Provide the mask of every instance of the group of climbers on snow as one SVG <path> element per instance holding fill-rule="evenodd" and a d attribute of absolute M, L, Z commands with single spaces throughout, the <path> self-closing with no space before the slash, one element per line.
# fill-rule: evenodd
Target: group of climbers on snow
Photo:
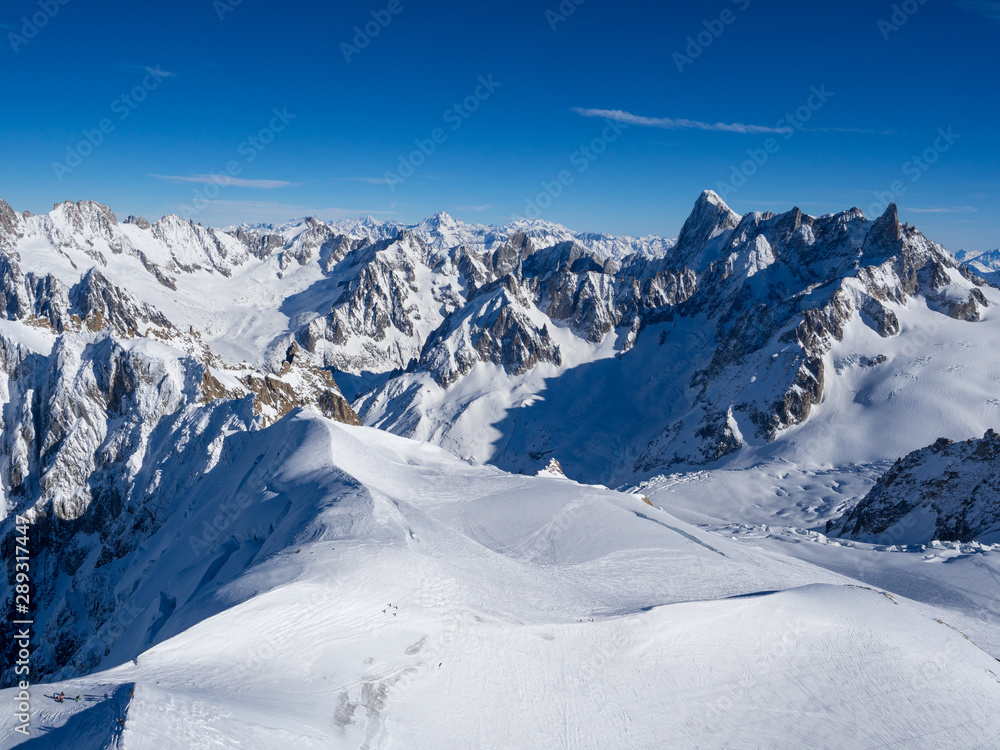
<path fill-rule="evenodd" d="M 72 702 L 80 702 L 82 696 L 78 695 L 74 698 L 67 697 L 63 691 L 49 696 L 56 702 L 62 704 L 68 700 Z M 116 721 L 116 728 L 120 731 L 124 729 L 125 725 L 125 718 L 118 718 Z M 130 690 L 130 697 L 134 697 L 134 690 Z"/>

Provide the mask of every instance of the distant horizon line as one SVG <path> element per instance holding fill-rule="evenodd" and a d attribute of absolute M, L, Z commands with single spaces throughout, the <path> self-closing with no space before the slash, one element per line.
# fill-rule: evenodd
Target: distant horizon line
<path fill-rule="evenodd" d="M 612 238 L 639 240 L 659 240 L 676 243 L 681 231 L 675 237 L 659 234 L 617 234 L 601 231 L 588 231 L 575 229 L 563 223 L 538 217 L 534 218 L 511 215 L 507 224 L 471 222 L 454 216 L 447 210 L 436 211 L 413 223 L 387 218 L 379 218 L 371 212 L 360 212 L 354 215 L 340 218 L 323 219 L 322 214 L 327 211 L 341 211 L 345 209 L 326 209 L 311 213 L 303 214 L 279 221 L 246 221 L 238 223 L 221 224 L 201 223 L 196 216 L 186 217 L 179 213 L 165 213 L 153 222 L 139 214 L 117 212 L 111 205 L 90 199 L 76 201 L 69 199 L 54 203 L 52 209 L 45 214 L 37 214 L 29 210 L 18 212 L 5 199 L 0 198 L 1 202 L 17 213 L 29 216 L 47 215 L 65 204 L 76 205 L 90 203 L 110 210 L 118 223 L 128 223 L 129 218 L 143 219 L 151 224 L 173 217 L 204 227 L 224 231 L 230 228 L 251 228 L 264 227 L 275 228 L 292 225 L 312 219 L 331 226 L 351 222 L 366 222 L 370 220 L 380 225 L 411 229 L 437 217 L 444 216 L 467 227 L 481 227 L 485 229 L 504 229 L 519 224 L 553 226 L 577 235 L 596 235 Z M 867 221 L 875 221 L 878 217 L 867 213 L 858 206 L 824 214 L 813 215 L 801 210 L 801 205 L 819 205 L 814 202 L 796 204 L 785 212 L 763 211 L 751 211 L 741 215 L 711 188 L 701 191 L 694 205 L 695 209 L 706 194 L 713 194 L 723 206 L 741 217 L 752 213 L 782 215 L 797 209 L 811 218 L 820 218 L 859 210 Z M 949 212 L 953 209 L 921 208 L 904 207 L 899 209 L 919 214 Z M 991 247 L 976 254 L 982 254 L 995 251 L 999 247 Z M 954 253 L 969 252 L 965 247 L 956 249 Z M 767 202 L 756 200 L 747 202 L 762 204 Z"/>

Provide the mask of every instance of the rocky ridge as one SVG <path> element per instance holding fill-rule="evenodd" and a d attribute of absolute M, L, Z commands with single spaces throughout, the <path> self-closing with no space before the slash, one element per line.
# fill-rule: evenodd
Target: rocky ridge
<path fill-rule="evenodd" d="M 828 523 L 828 535 L 897 545 L 928 544 L 934 540 L 963 542 L 1000 540 L 1000 435 L 990 429 L 983 438 L 957 442 L 942 438 L 932 445 L 914 452 L 898 460 L 878 481 L 873 489 L 846 515 Z"/>

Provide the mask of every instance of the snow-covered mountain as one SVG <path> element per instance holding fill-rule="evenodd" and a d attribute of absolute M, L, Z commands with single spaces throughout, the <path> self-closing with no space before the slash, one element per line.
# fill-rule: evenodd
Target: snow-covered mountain
<path fill-rule="evenodd" d="M 990 369 L 1000 365 L 992 346 L 998 291 L 940 246 L 898 220 L 895 205 L 873 222 L 856 209 L 816 218 L 798 211 L 736 215 L 711 191 L 703 193 L 675 242 L 583 235 L 538 220 L 500 228 L 466 225 L 442 213 L 409 228 L 372 219 L 328 224 L 312 219 L 281 225 L 208 229 L 174 217 L 118 223 L 109 208 L 90 203 L 62 204 L 46 217 L 22 215 L 2 206 L 0 288 L 10 318 L 48 324 L 57 334 L 78 318 L 87 329 L 109 324 L 121 335 L 152 335 L 204 363 L 206 393 L 233 396 L 255 393 L 258 412 L 270 422 L 295 406 L 316 402 L 317 384 L 334 413 L 352 420 L 334 382 L 340 382 L 364 423 L 442 446 L 465 458 L 533 474 L 542 458 L 557 457 L 570 476 L 614 486 L 697 466 L 750 464 L 804 448 L 810 458 L 836 465 L 890 461 L 943 435 L 964 439 L 993 427 Z M 871 440 L 830 444 L 811 415 L 855 411 Z"/>
<path fill-rule="evenodd" d="M 982 432 L 993 423 L 983 416 L 992 387 L 986 366 L 963 380 L 951 404 L 934 405 L 934 419 L 925 419 L 928 399 L 892 399 L 899 371 L 921 366 L 928 387 L 977 361 L 1000 364 L 988 343 L 996 334 L 992 310 L 1000 295 L 939 245 L 898 221 L 895 205 L 873 222 L 856 209 L 815 219 L 799 212 L 737 216 L 712 192 L 702 195 L 669 255 L 607 262 L 574 244 L 540 248 L 523 238 L 485 257 L 471 254 L 452 262 L 459 280 L 436 318 L 434 309 L 421 317 L 434 331 L 428 338 L 414 334 L 404 355 L 391 362 L 335 360 L 334 365 L 353 374 L 404 369 L 366 380 L 354 405 L 365 423 L 439 444 L 461 456 L 527 472 L 543 457 L 556 456 L 570 476 L 612 485 L 692 466 L 756 461 L 784 450 L 816 409 L 849 408 L 856 396 L 844 392 L 858 385 L 880 403 L 861 416 L 873 439 L 820 458 L 841 463 L 891 460 L 944 434 L 962 437 Z M 304 345 L 319 353 L 333 337 L 319 329 Z M 387 284 L 360 284 L 353 293 L 359 301 Z M 972 357 L 949 343 L 953 338 L 977 349 Z M 927 358 L 929 339 L 946 347 Z M 895 429 L 902 420 L 912 423 L 906 432 Z M 419 357 L 403 363 L 420 345 Z"/>
<path fill-rule="evenodd" d="M 927 544 L 934 540 L 995 542 L 1000 540 L 1000 437 L 991 429 L 983 438 L 957 443 L 944 438 L 897 461 L 868 494 L 844 518 L 828 523 L 828 533 L 886 544 Z"/>
<path fill-rule="evenodd" d="M 965 263 L 978 274 L 989 281 L 994 284 L 1000 283 L 1000 250 L 993 250 L 977 254 L 971 254 L 965 251 L 960 251 L 956 253 L 956 258 Z"/>
<path fill-rule="evenodd" d="M 174 217 L 118 220 L 110 208 L 89 202 L 59 204 L 45 217 L 16 212 L 0 201 L 0 534 L 12 539 L 18 517 L 30 524 L 34 677 L 88 697 L 82 707 L 35 702 L 48 746 L 150 748 L 211 746 L 314 747 L 663 746 L 802 747 L 823 727 L 829 746 L 980 746 L 996 734 L 1000 599 L 986 583 L 1000 573 L 988 523 L 921 557 L 818 533 L 868 494 L 890 462 L 943 436 L 964 440 L 995 426 L 999 290 L 939 245 L 898 220 L 894 205 L 874 221 L 856 209 L 817 218 L 799 212 L 736 214 L 710 190 L 700 197 L 676 241 L 584 235 L 537 220 L 498 228 L 463 224 L 442 213 L 411 227 L 372 219 L 208 228 Z M 16 590 L 9 570 L 0 599 L 9 612 Z M 12 645 L 16 626 L 4 620 L 0 638 Z M 436 717 L 452 706 L 447 736 Z"/>
<path fill-rule="evenodd" d="M 413 225 L 406 225 L 392 221 L 381 221 L 369 216 L 363 219 L 348 219 L 328 223 L 334 234 L 376 242 L 392 238 L 404 232 L 412 233 L 428 244 L 440 249 L 450 249 L 461 245 L 481 253 L 490 252 L 506 243 L 512 236 L 521 235 L 528 237 L 538 246 L 544 247 L 566 242 L 573 242 L 601 257 L 622 259 L 637 254 L 647 257 L 661 257 L 668 253 L 674 244 L 673 240 L 650 236 L 642 237 L 615 236 L 596 233 L 575 232 L 561 225 L 539 219 L 523 219 L 501 226 L 470 224 L 455 219 L 444 211 Z M 238 229 L 258 236 L 279 235 L 290 241 L 309 225 L 310 219 L 292 221 L 281 225 L 265 224 L 246 224 L 226 229 L 231 232 Z"/>

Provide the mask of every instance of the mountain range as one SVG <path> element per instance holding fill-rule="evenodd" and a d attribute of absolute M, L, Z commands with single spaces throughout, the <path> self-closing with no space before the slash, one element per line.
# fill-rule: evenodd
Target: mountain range
<path fill-rule="evenodd" d="M 624 713 L 656 711 L 657 704 L 631 688 L 655 654 L 646 690 L 657 695 L 683 684 L 667 722 L 682 746 L 741 746 L 796 747 L 816 730 L 752 719 L 739 687 L 749 683 L 766 706 L 788 701 L 789 684 L 807 684 L 806 696 L 832 695 L 819 712 L 837 731 L 830 747 L 864 747 L 914 729 L 952 746 L 982 742 L 993 728 L 1000 604 L 983 582 L 996 579 L 1000 507 L 992 477 L 998 410 L 999 256 L 954 254 L 899 219 L 895 204 L 873 218 L 856 208 L 815 218 L 797 209 L 737 215 L 712 191 L 704 192 L 675 239 L 582 234 L 538 219 L 498 227 L 464 224 L 443 213 L 409 226 L 372 219 L 211 228 L 171 215 L 152 223 L 93 202 L 63 203 L 41 217 L 0 204 L 0 463 L 5 539 L 24 521 L 31 529 L 35 678 L 96 696 L 81 717 L 49 706 L 53 746 L 79 736 L 77 747 L 167 747 L 216 732 L 262 746 L 443 746 L 430 717 L 463 694 L 494 706 L 479 721 L 456 719 L 455 735 L 471 746 L 502 730 L 516 747 L 549 730 L 559 701 L 529 711 L 530 696 L 554 691 L 560 665 L 576 658 L 575 722 L 610 746 Z M 687 652 L 719 673 L 710 684 L 681 665 Z M 744 654 L 731 663 L 719 658 L 712 627 Z M 648 722 L 635 746 L 656 746 L 664 725 Z M 278 677 L 306 686 L 311 697 L 299 705 Z M 126 711 L 130 728 L 111 737 L 101 728 Z M 475 681 L 489 668 L 504 673 L 486 691 Z M 527 712 L 521 730 L 508 727 L 513 708 Z M 15 584 L 9 577 L 1 599 L 13 607 Z M 499 648 L 506 643 L 513 651 L 507 675 Z M 696 718 L 708 700 L 715 724 Z M 0 636 L 11 644 L 15 625 L 5 621 Z M 207 714 L 198 691 L 217 695 Z M 907 661 L 889 658 L 904 643 Z"/>

